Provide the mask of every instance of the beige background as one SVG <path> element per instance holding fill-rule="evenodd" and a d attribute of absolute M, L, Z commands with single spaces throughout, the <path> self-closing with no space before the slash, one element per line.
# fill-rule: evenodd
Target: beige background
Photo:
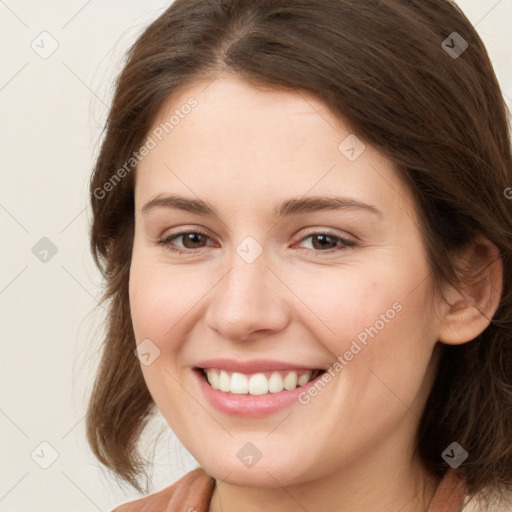
<path fill-rule="evenodd" d="M 137 497 L 133 491 L 121 489 L 97 464 L 85 443 L 83 419 L 87 394 L 92 381 L 101 326 L 100 315 L 93 311 L 102 286 L 88 250 L 87 230 L 90 219 L 87 196 L 87 184 L 111 95 L 112 84 L 125 51 L 140 31 L 170 3 L 162 1 L 114 1 L 82 0 L 42 2 L 0 0 L 0 142 L 0 229 L 2 235 L 0 277 L 1 350 L 0 367 L 0 512 L 110 511 L 115 505 Z M 460 4 L 485 41 L 510 108 L 512 108 L 512 69 L 509 62 L 512 51 L 512 0 L 460 0 Z M 168 430 L 159 441 L 154 476 L 154 491 L 167 485 L 196 465 L 194 460 Z M 31 251 L 40 242 L 40 251 L 49 250 L 45 264 Z M 47 241 L 39 242 L 46 236 L 57 250 L 53 257 Z M 146 442 L 153 447 L 154 435 L 147 436 Z M 166 424 L 159 418 L 153 431 Z M 52 56 L 44 55 L 58 45 Z"/>

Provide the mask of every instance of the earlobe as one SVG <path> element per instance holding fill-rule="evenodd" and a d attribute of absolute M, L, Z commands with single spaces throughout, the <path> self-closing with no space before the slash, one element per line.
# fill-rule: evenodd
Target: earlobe
<path fill-rule="evenodd" d="M 439 326 L 438 341 L 452 345 L 461 344 L 471 341 L 484 331 L 491 322 L 500 302 L 502 292 L 503 276 L 503 264 L 497 247 L 485 238 L 479 237 L 461 259 L 464 269 L 464 276 L 471 276 L 466 278 L 458 290 L 451 288 L 450 293 L 450 303 L 445 305 L 445 313 Z"/>

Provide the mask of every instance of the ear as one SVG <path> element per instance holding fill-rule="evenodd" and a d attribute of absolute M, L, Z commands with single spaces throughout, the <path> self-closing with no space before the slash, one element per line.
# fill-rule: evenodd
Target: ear
<path fill-rule="evenodd" d="M 480 235 L 460 257 L 459 262 L 463 269 L 464 281 L 457 290 L 451 287 L 447 294 L 448 304 L 444 304 L 444 313 L 439 326 L 438 340 L 446 344 L 456 345 L 471 341 L 484 331 L 491 322 L 493 316 L 498 308 L 502 292 L 503 278 L 503 267 L 498 248 L 487 239 Z"/>

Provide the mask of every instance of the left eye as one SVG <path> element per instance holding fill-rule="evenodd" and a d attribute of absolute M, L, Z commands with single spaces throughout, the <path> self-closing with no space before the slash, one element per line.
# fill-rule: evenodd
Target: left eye
<path fill-rule="evenodd" d="M 188 231 L 174 234 L 158 241 L 158 244 L 164 246 L 168 249 L 175 252 L 184 253 L 205 247 L 204 243 L 211 239 L 207 234 L 199 231 Z M 355 245 L 355 242 L 346 239 L 337 235 L 326 232 L 318 232 L 307 235 L 297 241 L 302 242 L 308 239 L 312 240 L 311 247 L 305 249 L 311 249 L 318 252 L 324 253 L 336 251 L 337 246 L 341 250 Z M 183 245 L 176 247 L 175 241 L 180 239 Z"/>
<path fill-rule="evenodd" d="M 349 247 L 355 245 L 355 243 L 339 236 L 334 234 L 326 233 L 313 233 L 301 239 L 303 241 L 308 239 L 312 239 L 311 248 L 314 250 L 322 252 L 332 252 L 337 247 L 343 246 L 339 249 L 341 250 L 345 247 Z"/>

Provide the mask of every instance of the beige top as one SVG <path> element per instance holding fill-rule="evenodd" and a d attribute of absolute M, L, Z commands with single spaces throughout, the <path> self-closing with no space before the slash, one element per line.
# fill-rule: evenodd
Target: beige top
<path fill-rule="evenodd" d="M 111 512 L 208 512 L 215 485 L 215 479 L 202 468 L 195 468 L 173 484 L 160 491 L 146 497 L 127 503 L 116 508 Z M 466 491 L 465 482 L 461 472 L 450 468 L 439 484 L 435 494 L 430 504 L 427 512 L 462 512 Z"/>

